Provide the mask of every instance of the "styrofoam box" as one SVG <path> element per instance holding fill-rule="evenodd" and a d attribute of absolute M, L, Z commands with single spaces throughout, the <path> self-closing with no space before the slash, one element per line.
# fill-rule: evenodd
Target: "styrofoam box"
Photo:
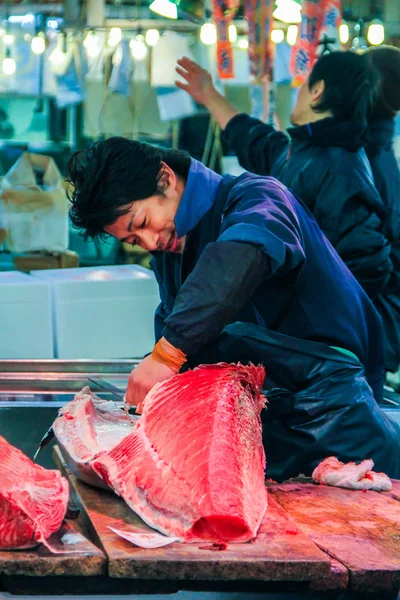
<path fill-rule="evenodd" d="M 26 274 L 15 271 L 0 272 L 0 359 L 45 359 L 54 357 L 53 350 L 52 318 L 50 296 L 50 287 L 47 282 L 35 279 Z"/>
<path fill-rule="evenodd" d="M 52 293 L 54 339 L 55 357 L 64 359 L 87 358 L 139 358 L 151 350 L 154 344 L 154 313 L 159 301 L 158 287 L 153 272 L 138 265 L 121 265 L 119 266 L 93 267 L 32 271 L 32 277 L 50 282 Z"/>

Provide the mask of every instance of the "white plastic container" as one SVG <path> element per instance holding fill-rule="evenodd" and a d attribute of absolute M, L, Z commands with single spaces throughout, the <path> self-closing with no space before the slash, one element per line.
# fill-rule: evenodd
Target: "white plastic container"
<path fill-rule="evenodd" d="M 54 358 L 53 347 L 52 319 L 50 297 L 50 287 L 48 283 L 16 271 L 0 272 L 0 359 L 41 359 Z"/>
<path fill-rule="evenodd" d="M 122 265 L 118 266 L 95 267 L 32 271 L 32 277 L 49 282 L 52 290 L 53 323 L 54 327 L 54 349 L 56 357 L 65 359 L 92 358 L 140 358 L 151 350 L 154 344 L 154 313 L 159 301 L 158 287 L 153 272 L 138 265 Z"/>

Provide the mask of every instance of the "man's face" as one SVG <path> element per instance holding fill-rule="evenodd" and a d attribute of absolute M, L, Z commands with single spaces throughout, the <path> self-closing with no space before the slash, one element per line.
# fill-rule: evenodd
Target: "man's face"
<path fill-rule="evenodd" d="M 318 102 L 322 95 L 324 90 L 324 82 L 322 81 L 316 83 L 310 91 L 308 81 L 307 79 L 300 88 L 295 105 L 290 116 L 291 123 L 295 126 L 303 125 L 317 120 L 321 116 L 313 111 L 313 105 Z"/>
<path fill-rule="evenodd" d="M 308 119 L 309 105 L 311 100 L 310 95 L 308 88 L 308 81 L 305 81 L 299 90 L 297 97 L 296 103 L 294 107 L 290 116 L 290 120 L 292 125 L 296 126 L 304 124 L 310 121 Z"/>
<path fill-rule="evenodd" d="M 148 251 L 157 251 L 183 253 L 185 238 L 178 239 L 174 222 L 175 217 L 184 188 L 184 184 L 169 172 L 168 186 L 164 191 L 164 195 L 155 195 L 143 200 L 136 201 L 127 206 L 130 210 L 118 218 L 116 222 L 104 228 L 106 232 L 121 241 L 133 245 L 137 245 Z"/>

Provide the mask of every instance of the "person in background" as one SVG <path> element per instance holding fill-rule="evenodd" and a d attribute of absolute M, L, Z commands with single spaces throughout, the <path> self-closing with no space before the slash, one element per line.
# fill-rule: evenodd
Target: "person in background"
<path fill-rule="evenodd" d="M 367 155 L 372 168 L 375 184 L 384 203 L 386 211 L 384 222 L 384 234 L 391 244 L 391 258 L 393 265 L 393 270 L 389 281 L 375 299 L 375 305 L 382 319 L 385 337 L 385 367 L 387 371 L 394 372 L 398 370 L 400 362 L 400 169 L 394 153 L 395 119 L 400 110 L 400 49 L 388 46 L 378 46 L 369 48 L 366 54 L 381 77 L 380 90 L 369 117 Z"/>
<path fill-rule="evenodd" d="M 370 297 L 375 298 L 389 279 L 392 268 L 390 257 L 390 246 L 382 231 L 382 220 L 384 216 L 384 206 L 374 184 L 371 169 L 364 150 L 368 112 L 374 99 L 379 78 L 366 56 L 347 51 L 323 55 L 315 64 L 307 80 L 300 89 L 291 116 L 293 127 L 288 129 L 288 135 L 236 109 L 215 89 L 210 74 L 196 63 L 185 57 L 178 61 L 177 72 L 186 80 L 175 84 L 187 92 L 199 103 L 205 106 L 223 130 L 223 136 L 236 154 L 242 167 L 257 174 L 273 176 L 284 184 L 308 206 L 324 233 Z"/>
<path fill-rule="evenodd" d="M 383 388 L 383 338 L 380 318 L 370 300 L 324 236 L 310 212 L 283 184 L 272 178 L 245 173 L 239 177 L 221 176 L 181 151 L 158 148 L 147 144 L 116 137 L 95 143 L 70 157 L 68 172 L 73 187 L 71 217 L 73 224 L 91 237 L 110 235 L 123 242 L 140 246 L 153 254 L 152 265 L 158 282 L 161 301 L 155 315 L 155 347 L 131 373 L 126 394 L 127 402 L 140 408 L 152 386 L 177 374 L 185 366 L 219 362 L 264 364 L 268 375 L 265 384 L 269 408 L 262 414 L 268 476 L 283 480 L 301 472 L 308 474 L 323 458 L 333 455 L 344 461 L 373 458 L 376 468 L 394 477 L 400 475 L 400 428 L 383 413 L 372 395 L 381 396 Z"/>

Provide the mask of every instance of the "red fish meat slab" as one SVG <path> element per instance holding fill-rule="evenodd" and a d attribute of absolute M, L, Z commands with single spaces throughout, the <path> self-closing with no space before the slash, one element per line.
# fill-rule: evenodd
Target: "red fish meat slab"
<path fill-rule="evenodd" d="M 34 463 L 19 450 L 8 443 L 4 438 L 0 436 L 0 549 L 22 549 L 32 547 L 45 540 L 60 527 L 66 512 L 69 495 L 68 483 L 58 471 L 45 469 Z"/>
<path fill-rule="evenodd" d="M 164 533 L 178 537 L 182 542 L 213 541 L 245 542 L 255 537 L 267 506 L 267 494 L 264 482 L 265 458 L 262 440 L 260 413 L 264 400 L 261 389 L 265 374 L 264 368 L 251 366 L 221 364 L 203 365 L 193 370 L 177 375 L 153 388 L 145 399 L 143 413 L 134 431 L 112 450 L 95 459 L 92 464 L 95 470 L 128 504 L 147 524 Z"/>
<path fill-rule="evenodd" d="M 108 487 L 98 475 L 93 471 L 90 461 L 99 455 L 113 448 L 132 431 L 138 418 L 127 415 L 113 402 L 101 399 L 91 392 L 89 387 L 84 387 L 73 400 L 60 409 L 58 418 L 54 421 L 53 428 L 56 439 L 65 460 L 78 478 L 94 486 L 108 489 Z"/>

